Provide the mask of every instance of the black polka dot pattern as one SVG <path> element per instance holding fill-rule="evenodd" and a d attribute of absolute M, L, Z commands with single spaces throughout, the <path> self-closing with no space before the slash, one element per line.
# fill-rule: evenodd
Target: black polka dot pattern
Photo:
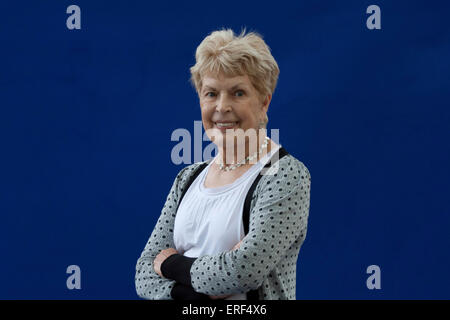
<path fill-rule="evenodd" d="M 152 300 L 172 300 L 170 293 L 175 283 L 175 281 L 160 277 L 153 269 L 153 261 L 156 256 L 161 250 L 175 247 L 173 240 L 173 230 L 176 212 L 175 211 L 178 201 L 178 196 L 181 194 L 183 185 L 195 169 L 201 163 L 196 163 L 182 169 L 178 174 L 172 186 L 156 225 L 136 265 L 135 283 L 137 294 L 142 298 Z"/>
<path fill-rule="evenodd" d="M 290 154 L 279 160 L 279 169 L 275 175 L 264 175 L 259 182 L 251 202 L 249 231 L 239 249 L 212 256 L 199 257 L 191 267 L 191 282 L 195 291 L 211 295 L 218 295 L 242 293 L 259 288 L 259 298 L 264 300 L 295 299 L 296 287 L 296 268 L 299 251 L 306 236 L 309 207 L 311 176 L 305 165 Z M 152 260 L 162 249 L 173 247 L 173 227 L 178 198 L 187 179 L 201 163 L 196 163 L 185 168 L 177 175 L 161 215 L 149 240 L 137 264 L 135 281 L 138 296 L 148 299 L 171 299 L 170 291 L 174 284 L 172 280 L 162 279 L 153 271 Z"/>

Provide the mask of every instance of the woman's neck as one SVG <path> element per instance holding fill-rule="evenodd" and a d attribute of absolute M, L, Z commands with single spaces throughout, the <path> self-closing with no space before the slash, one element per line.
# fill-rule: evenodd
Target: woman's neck
<path fill-rule="evenodd" d="M 239 145 L 235 144 L 233 149 L 233 145 L 227 149 L 225 146 L 219 149 L 217 157 L 218 161 L 226 165 L 230 165 L 242 162 L 245 159 L 249 156 L 254 156 L 254 158 L 250 160 L 245 161 L 245 164 L 255 164 L 262 158 L 271 151 L 272 147 L 272 141 L 265 136 L 259 136 L 258 139 L 245 139 L 245 144 Z M 262 149 L 263 143 L 266 143 L 266 147 Z"/>

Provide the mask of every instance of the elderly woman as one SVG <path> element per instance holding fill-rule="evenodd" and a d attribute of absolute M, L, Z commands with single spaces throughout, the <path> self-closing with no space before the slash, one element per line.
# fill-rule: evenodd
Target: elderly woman
<path fill-rule="evenodd" d="M 203 126 L 211 141 L 217 145 L 217 154 L 214 158 L 185 167 L 177 175 L 168 196 L 160 217 L 137 263 L 135 282 L 138 296 L 148 299 L 224 299 L 249 300 L 296 299 L 296 267 L 299 250 L 306 236 L 310 189 L 310 174 L 304 164 L 266 136 L 267 112 L 279 76 L 279 68 L 268 47 L 258 34 L 242 32 L 238 37 L 230 30 L 214 31 L 202 41 L 196 52 L 196 63 L 191 69 L 191 80 L 199 96 Z M 249 132 L 255 133 L 255 139 L 250 139 Z"/>

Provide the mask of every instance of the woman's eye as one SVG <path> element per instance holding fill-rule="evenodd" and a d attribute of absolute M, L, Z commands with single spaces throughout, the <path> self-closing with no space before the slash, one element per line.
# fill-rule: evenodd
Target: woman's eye
<path fill-rule="evenodd" d="M 215 95 L 215 93 L 213 92 L 207 92 L 206 95 L 208 97 L 214 97 Z"/>
<path fill-rule="evenodd" d="M 235 92 L 235 95 L 238 96 L 243 96 L 244 95 L 244 91 L 240 90 L 239 90 Z"/>

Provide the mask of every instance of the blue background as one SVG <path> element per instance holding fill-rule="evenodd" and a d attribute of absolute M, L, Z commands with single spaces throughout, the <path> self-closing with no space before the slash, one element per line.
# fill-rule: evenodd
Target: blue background
<path fill-rule="evenodd" d="M 237 33 L 242 27 L 262 33 L 281 69 L 279 83 L 269 109 L 269 128 L 280 128 L 280 143 L 309 168 L 312 178 L 309 229 L 298 259 L 297 299 L 449 299 L 450 276 L 449 241 L 450 214 L 449 185 L 450 26 L 448 1 L 245 1 L 241 2 L 55 1 L 7 1 L 0 3 L 0 299 L 137 299 L 134 286 L 135 264 L 158 218 L 172 182 L 182 166 L 171 163 L 171 133 L 178 127 L 193 132 L 194 120 L 201 120 L 196 93 L 188 81 L 196 47 L 210 31 L 229 26 Z M 381 267 L 381 290 L 366 289 L 366 267 L 375 263 Z M 66 29 L 66 8 L 73 3 L 81 7 L 81 30 Z M 381 7 L 381 30 L 366 29 L 366 8 L 373 3 Z M 81 290 L 66 289 L 66 267 L 73 264 L 81 266 Z"/>

